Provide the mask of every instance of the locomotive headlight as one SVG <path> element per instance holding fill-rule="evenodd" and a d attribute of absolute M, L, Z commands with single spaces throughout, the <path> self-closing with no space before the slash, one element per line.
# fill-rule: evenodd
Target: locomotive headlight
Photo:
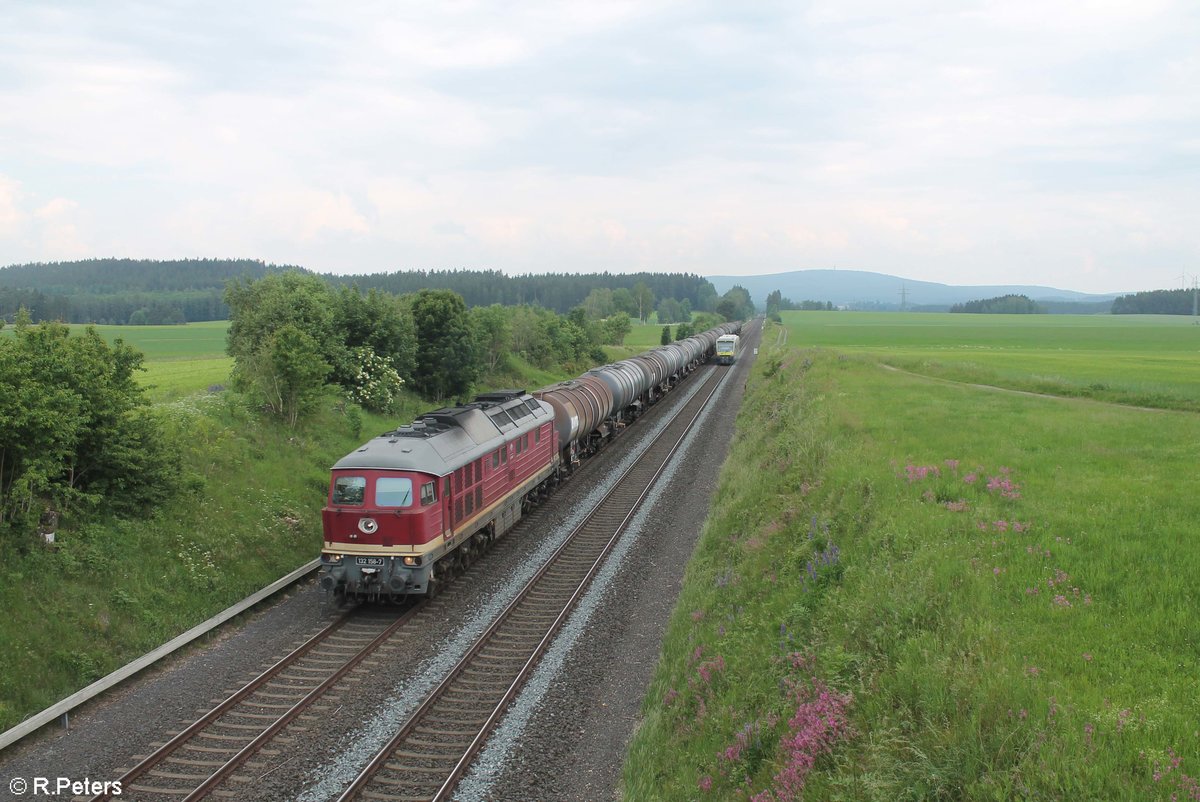
<path fill-rule="evenodd" d="M 358 527 L 361 532 L 368 535 L 375 533 L 378 529 L 378 523 L 374 518 L 364 517 L 359 520 Z"/>
<path fill-rule="evenodd" d="M 326 563 L 335 565 L 341 563 L 344 555 L 333 553 L 323 553 L 323 558 Z"/>
<path fill-rule="evenodd" d="M 421 559 L 419 556 L 403 556 L 403 564 L 406 566 L 416 566 L 420 565 Z"/>

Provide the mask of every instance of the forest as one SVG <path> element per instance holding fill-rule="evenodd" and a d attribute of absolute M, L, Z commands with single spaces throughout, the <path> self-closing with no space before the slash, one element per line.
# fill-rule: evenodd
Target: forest
<path fill-rule="evenodd" d="M 1157 290 L 1121 296 L 1115 299 L 1112 306 L 1112 314 L 1149 314 L 1194 315 L 1197 310 L 1197 289 L 1180 289 L 1178 290 Z"/>
<path fill-rule="evenodd" d="M 260 261 L 207 259 L 169 260 L 96 259 L 71 262 L 26 264 L 0 268 L 0 318 L 12 322 L 18 309 L 25 307 L 33 322 L 56 320 L 71 323 L 154 325 L 228 319 L 231 312 L 222 295 L 231 280 L 253 280 L 288 271 L 315 274 L 332 286 L 357 287 L 362 293 L 372 289 L 400 296 L 424 289 L 444 289 L 457 293 L 468 307 L 530 305 L 565 314 L 595 293 L 591 303 L 611 306 L 643 321 L 656 311 L 663 322 L 683 322 L 692 311 L 713 311 L 721 300 L 710 282 L 697 275 L 675 273 L 506 275 L 496 270 L 418 270 L 373 274 L 316 274 L 298 267 L 268 264 Z"/>
<path fill-rule="evenodd" d="M 1005 295 L 992 298 L 977 300 L 950 306 L 949 313 L 1000 314 L 1042 314 L 1046 311 L 1038 304 L 1025 295 Z"/>

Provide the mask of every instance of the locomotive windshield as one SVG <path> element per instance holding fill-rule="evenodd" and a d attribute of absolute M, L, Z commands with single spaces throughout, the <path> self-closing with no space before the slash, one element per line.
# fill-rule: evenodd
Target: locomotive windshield
<path fill-rule="evenodd" d="M 377 507 L 406 507 L 411 505 L 413 496 L 412 489 L 412 479 L 403 477 L 384 477 L 376 480 L 375 491 L 375 502 Z"/>
<path fill-rule="evenodd" d="M 332 503 L 346 505 L 361 505 L 364 500 L 366 481 L 365 477 L 349 476 L 340 476 L 335 480 L 332 496 Z"/>

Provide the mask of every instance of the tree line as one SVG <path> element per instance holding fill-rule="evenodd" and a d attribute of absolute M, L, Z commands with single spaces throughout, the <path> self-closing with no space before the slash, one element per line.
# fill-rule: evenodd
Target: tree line
<path fill-rule="evenodd" d="M 602 345 L 620 345 L 632 327 L 631 316 L 601 290 L 564 315 L 533 305 L 468 307 L 463 297 L 448 289 L 424 289 L 405 295 L 329 283 L 314 275 L 296 271 L 269 275 L 255 281 L 235 281 L 226 289 L 225 300 L 232 312 L 227 351 L 234 359 L 234 387 L 258 399 L 264 408 L 293 426 L 320 403 L 327 387 L 334 387 L 368 409 L 387 411 L 402 386 L 436 402 L 467 395 L 482 372 L 502 370 L 510 357 L 518 357 L 538 367 L 585 365 L 605 361 Z M 702 313 L 697 322 L 714 325 L 742 312 L 749 299 L 731 291 L 716 305 L 730 314 Z M 638 306 L 642 314 L 653 307 L 653 294 L 647 292 Z M 628 303 L 638 303 L 635 288 Z"/>
<path fill-rule="evenodd" d="M 803 300 L 797 303 L 783 296 L 780 290 L 776 289 L 767 296 L 766 303 L 766 317 L 779 323 L 780 319 L 779 312 L 784 311 L 834 311 L 835 307 L 831 301 L 825 301 Z"/>
<path fill-rule="evenodd" d="M 1196 310 L 1196 291 L 1191 289 L 1180 289 L 1178 290 L 1161 290 L 1141 292 L 1116 298 L 1112 305 L 1112 314 L 1150 314 L 1193 315 Z"/>
<path fill-rule="evenodd" d="M 1045 312 L 1040 305 L 1024 295 L 1009 294 L 992 298 L 971 301 L 950 306 L 949 313 L 1004 314 L 1041 314 Z"/>
<path fill-rule="evenodd" d="M 95 259 L 72 262 L 26 264 L 0 268 L 0 317 L 11 321 L 19 308 L 25 307 L 33 321 L 56 320 L 73 323 L 126 324 L 155 324 L 227 319 L 231 313 L 224 299 L 224 288 L 233 280 L 257 280 L 274 273 L 310 271 L 251 260 L 170 260 Z M 468 306 L 539 306 L 563 315 L 583 303 L 592 314 L 599 307 L 622 312 L 644 321 L 656 311 L 665 322 L 680 322 L 691 312 L 714 311 L 720 300 L 712 284 L 700 276 L 688 274 L 614 274 L 606 273 L 508 276 L 496 270 L 414 270 L 382 274 L 320 275 L 329 284 L 406 295 L 424 289 L 445 289 L 457 293 Z"/>

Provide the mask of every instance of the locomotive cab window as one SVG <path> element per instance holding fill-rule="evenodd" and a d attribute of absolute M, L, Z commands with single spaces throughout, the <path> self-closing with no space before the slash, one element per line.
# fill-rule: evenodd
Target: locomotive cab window
<path fill-rule="evenodd" d="M 412 490 L 412 480 L 405 477 L 384 477 L 376 480 L 375 491 L 375 497 L 376 505 L 380 507 L 406 507 L 411 506 L 413 497 Z"/>
<path fill-rule="evenodd" d="M 364 500 L 366 481 L 365 477 L 341 476 L 335 480 L 332 496 L 332 503 L 343 505 L 361 505 Z"/>
<path fill-rule="evenodd" d="M 435 484 L 433 481 L 422 484 L 421 489 L 421 502 L 422 506 L 432 504 L 436 500 L 435 491 Z"/>

